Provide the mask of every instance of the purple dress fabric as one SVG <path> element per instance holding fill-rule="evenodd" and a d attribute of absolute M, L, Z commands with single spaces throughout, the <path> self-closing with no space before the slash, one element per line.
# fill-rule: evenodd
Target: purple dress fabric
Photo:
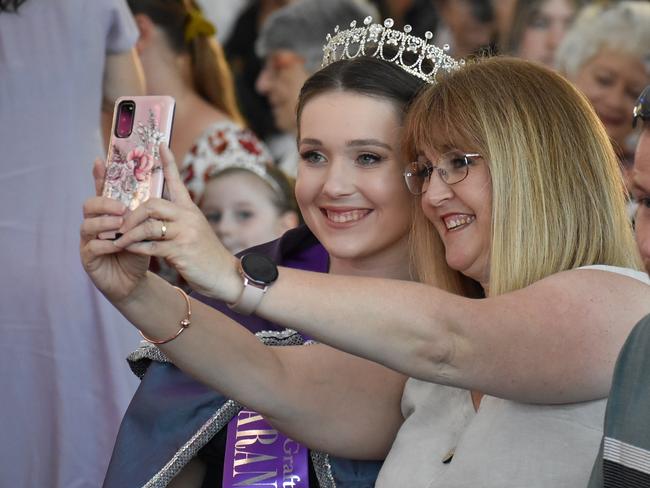
<path fill-rule="evenodd" d="M 137 385 L 123 358 L 138 345 L 139 335 L 99 293 L 83 271 L 79 256 L 79 233 L 83 201 L 94 193 L 91 169 L 93 158 L 104 156 L 100 130 L 100 113 L 105 55 L 130 50 L 137 38 L 137 29 L 124 0 L 27 0 L 16 14 L 0 13 L 0 252 L 2 268 L 0 275 L 0 423 L 3 436 L 0 442 L 0 487 L 76 488 L 101 486 L 121 417 Z"/>

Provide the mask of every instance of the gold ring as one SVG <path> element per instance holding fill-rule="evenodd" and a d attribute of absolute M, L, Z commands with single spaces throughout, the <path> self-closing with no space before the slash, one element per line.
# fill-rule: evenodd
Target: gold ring
<path fill-rule="evenodd" d="M 162 226 L 161 229 L 161 239 L 165 239 L 165 238 L 167 231 L 167 227 L 165 221 L 161 221 Z"/>

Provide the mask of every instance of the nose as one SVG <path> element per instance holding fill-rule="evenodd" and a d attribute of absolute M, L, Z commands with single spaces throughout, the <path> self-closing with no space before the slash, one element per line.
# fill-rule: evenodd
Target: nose
<path fill-rule="evenodd" d="M 621 111 L 628 111 L 628 103 L 626 99 L 625 90 L 624 84 L 618 80 L 615 84 L 608 89 L 604 97 L 605 103 L 612 109 L 618 109 Z"/>
<path fill-rule="evenodd" d="M 217 236 L 221 239 L 226 238 L 232 235 L 235 231 L 234 220 L 229 216 L 224 213 L 221 217 L 219 221 L 213 224 L 214 229 Z"/>
<path fill-rule="evenodd" d="M 426 203 L 432 206 L 437 207 L 449 199 L 453 198 L 454 193 L 450 185 L 444 182 L 436 170 L 434 170 L 429 179 L 424 183 L 423 188 L 424 193 L 422 197 Z"/>
<path fill-rule="evenodd" d="M 322 190 L 324 194 L 331 198 L 335 198 L 350 194 L 354 192 L 354 173 L 348 169 L 343 161 L 332 160 L 327 168 L 326 178 Z"/>
<path fill-rule="evenodd" d="M 567 29 L 559 22 L 554 22 L 551 27 L 549 33 L 547 37 L 547 47 L 553 52 L 556 50 L 564 36 Z"/>
<path fill-rule="evenodd" d="M 267 95 L 268 93 L 270 82 L 270 71 L 266 64 L 262 68 L 256 80 L 255 84 L 255 88 L 258 93 L 262 95 Z"/>

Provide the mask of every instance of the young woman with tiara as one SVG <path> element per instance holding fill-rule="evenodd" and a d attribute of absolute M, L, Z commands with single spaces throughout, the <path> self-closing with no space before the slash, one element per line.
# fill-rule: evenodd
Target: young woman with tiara
<path fill-rule="evenodd" d="M 87 201 L 82 243 L 83 262 L 92 279 L 126 317 L 148 337 L 171 339 L 160 347 L 178 365 L 202 381 L 260 411 L 275 425 L 313 448 L 354 458 L 371 458 L 389 453 L 376 486 L 480 487 L 574 487 L 586 484 L 601 437 L 604 406 L 617 353 L 633 325 L 650 311 L 650 289 L 646 275 L 638 271 L 639 259 L 625 211 L 623 182 L 609 140 L 588 102 L 563 78 L 544 67 L 521 60 L 493 58 L 448 72 L 418 96 L 407 117 L 402 148 L 412 161 L 403 172 L 411 192 L 421 195 L 416 212 L 414 244 L 418 275 L 425 283 L 307 272 L 276 266 L 254 254 L 237 259 L 228 254 L 201 220 L 168 161 L 167 171 L 174 202 L 152 201 L 126 218 L 116 204 L 98 199 Z M 199 302 L 185 303 L 169 285 L 144 272 L 149 254 L 167 257 L 195 289 L 234 307 L 297 330 L 325 344 L 377 362 L 409 376 L 400 404 L 379 402 L 362 380 L 329 364 L 318 366 L 338 373 L 322 383 L 300 382 L 306 369 L 317 369 L 308 356 L 262 347 L 232 320 Z M 448 266 L 480 284 L 488 298 L 478 300 L 456 295 L 427 283 L 440 266 L 430 264 L 441 255 L 440 239 Z M 370 25 L 365 32 L 344 31 L 334 38 L 346 55 L 368 39 L 418 49 Z M 111 246 L 90 237 L 122 223 L 123 237 Z M 191 326 L 181 328 L 168 317 L 186 318 L 191 307 Z M 111 222 L 93 217 L 106 212 L 114 215 Z"/>
<path fill-rule="evenodd" d="M 404 164 L 399 148 L 402 120 L 409 102 L 427 81 L 432 83 L 436 76 L 409 73 L 397 65 L 368 55 L 331 64 L 312 76 L 304 85 L 299 101 L 298 117 L 300 162 L 295 194 L 307 226 L 285 234 L 279 241 L 255 249 L 288 266 L 331 274 L 370 276 L 407 280 L 418 279 L 410 262 L 408 240 L 414 204 L 401 177 Z M 250 471 L 273 470 L 269 461 L 241 465 L 247 450 L 233 442 L 233 432 L 242 433 L 236 426 L 253 415 L 249 411 L 184 375 L 170 363 L 161 350 L 149 344 L 129 357 L 134 370 L 143 380 L 124 418 L 104 486 L 200 486 L 231 486 L 253 477 Z M 290 366 L 285 373 L 289 388 L 285 390 L 272 368 L 266 378 L 240 377 L 246 390 L 261 391 L 261 383 L 288 398 L 303 397 L 311 409 L 324 402 L 333 415 L 358 415 L 384 427 L 389 438 L 393 437 L 405 377 L 391 370 L 323 345 L 295 346 L 304 342 L 302 337 L 272 322 L 236 314 L 223 303 L 208 300 L 208 304 L 227 314 L 259 337 L 247 334 L 261 351 L 273 350 L 293 361 L 305 362 L 299 371 Z M 373 487 L 381 462 L 355 462 L 313 451 L 308 462 L 306 449 L 279 434 L 270 447 L 265 444 L 275 433 L 251 444 L 251 451 L 273 457 L 272 447 L 290 442 L 292 470 L 264 481 L 290 484 L 310 474 L 311 486 Z M 453 292 L 461 289 L 459 275 L 447 269 L 440 254 L 438 285 Z M 447 71 L 457 64 L 437 48 L 433 57 L 424 61 L 425 65 Z M 326 418 L 294 416 L 292 406 L 282 414 L 291 419 L 293 434 L 303 431 L 305 422 L 320 422 Z M 213 167 L 215 176 L 239 174 L 234 166 Z M 249 423 L 258 431 L 273 432 L 271 427 L 259 421 Z M 328 386 L 348 375 L 350 383 L 337 385 L 335 396 Z M 383 460 L 382 446 L 364 459 Z M 120 256 L 146 264 L 140 257 L 123 252 Z M 295 347 L 265 348 L 259 341 L 272 345 Z M 234 470 L 241 472 L 236 477 L 223 477 Z M 239 398 L 247 407 L 255 408 L 246 398 Z M 341 393 L 349 399 L 346 403 L 337 399 Z M 206 222 L 198 212 L 194 217 Z M 100 198 L 102 204 L 115 205 Z M 348 411 L 353 405 L 359 412 Z M 281 451 L 280 462 L 287 455 Z"/>

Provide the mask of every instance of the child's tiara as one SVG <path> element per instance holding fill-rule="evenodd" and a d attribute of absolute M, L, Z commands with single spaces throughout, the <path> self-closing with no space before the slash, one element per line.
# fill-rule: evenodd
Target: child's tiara
<path fill-rule="evenodd" d="M 395 64 L 407 72 L 429 83 L 435 83 L 437 72 L 441 69 L 448 72 L 457 69 L 464 64 L 463 60 L 457 61 L 446 53 L 449 49 L 448 44 L 441 48 L 433 44 L 429 44 L 434 35 L 428 30 L 423 38 L 410 35 L 411 26 L 405 25 L 403 31 L 393 30 L 394 21 L 388 17 L 383 24 L 372 23 L 372 17 L 365 18 L 363 27 L 357 27 L 356 21 L 351 22 L 349 29 L 340 31 L 338 24 L 334 30 L 334 35 L 328 34 L 326 38 L 326 44 L 323 48 L 324 53 L 322 67 L 343 59 L 353 59 L 360 56 L 368 56 L 378 58 Z M 390 46 L 388 52 L 384 52 L 385 46 Z"/>

